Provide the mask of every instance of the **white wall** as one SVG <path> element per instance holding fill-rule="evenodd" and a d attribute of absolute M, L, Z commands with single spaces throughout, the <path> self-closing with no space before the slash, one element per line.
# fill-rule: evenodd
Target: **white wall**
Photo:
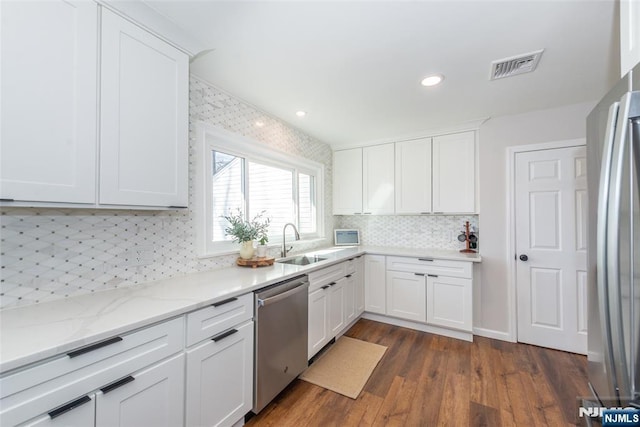
<path fill-rule="evenodd" d="M 492 118 L 481 126 L 479 132 L 479 156 L 480 172 L 479 176 L 480 208 L 481 253 L 482 259 L 480 284 L 475 295 L 474 327 L 493 332 L 496 337 L 501 336 L 506 338 L 510 331 L 508 289 L 509 283 L 508 266 L 513 258 L 513 254 L 508 254 L 507 227 L 507 147 L 521 145 L 565 140 L 586 137 L 586 117 L 596 103 L 590 102 L 522 114 Z"/>

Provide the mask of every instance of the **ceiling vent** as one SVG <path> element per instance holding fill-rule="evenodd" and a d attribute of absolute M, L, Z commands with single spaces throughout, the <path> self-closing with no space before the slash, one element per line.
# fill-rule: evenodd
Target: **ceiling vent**
<path fill-rule="evenodd" d="M 536 68 L 544 49 L 542 49 L 537 51 L 498 60 L 492 62 L 490 80 L 495 80 L 520 74 L 534 71 Z"/>

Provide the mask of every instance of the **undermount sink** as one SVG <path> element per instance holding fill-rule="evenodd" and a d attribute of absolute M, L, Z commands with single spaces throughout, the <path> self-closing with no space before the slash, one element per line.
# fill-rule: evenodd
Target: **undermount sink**
<path fill-rule="evenodd" d="M 285 259 L 278 260 L 275 262 L 295 265 L 307 265 L 326 260 L 327 258 L 316 256 L 296 256 L 296 257 Z"/>

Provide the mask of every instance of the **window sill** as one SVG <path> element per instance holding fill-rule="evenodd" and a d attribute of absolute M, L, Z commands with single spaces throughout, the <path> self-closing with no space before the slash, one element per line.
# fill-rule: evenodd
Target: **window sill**
<path fill-rule="evenodd" d="M 212 258 L 229 255 L 238 254 L 239 252 L 239 248 L 236 250 L 227 250 L 227 249 L 216 252 L 201 254 L 197 255 L 195 259 L 205 259 Z M 304 245 L 313 244 L 320 244 L 326 242 L 328 239 L 324 237 L 296 240 L 287 241 L 287 245 L 292 244 L 290 245 L 306 244 Z M 283 242 L 274 242 L 266 245 L 268 249 L 281 248 Z M 295 252 L 295 248 L 290 252 Z"/>

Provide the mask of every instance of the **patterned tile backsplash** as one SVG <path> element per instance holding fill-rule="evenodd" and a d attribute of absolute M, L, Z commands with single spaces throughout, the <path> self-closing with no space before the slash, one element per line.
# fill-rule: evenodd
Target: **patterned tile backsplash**
<path fill-rule="evenodd" d="M 1 208 L 0 213 L 0 308 L 37 303 L 123 286 L 129 286 L 186 273 L 221 268 L 233 265 L 237 254 L 209 258 L 197 258 L 195 248 L 195 229 L 192 211 L 155 211 L 13 208 Z M 332 152 L 330 147 L 281 121 L 196 78 L 190 78 L 190 169 L 193 170 L 195 151 L 194 123 L 201 120 L 262 142 L 273 148 L 324 163 L 326 176 L 331 177 Z M 333 218 L 331 214 L 331 179 L 325 179 L 325 225 L 329 238 L 333 228 Z M 304 250 L 330 242 L 296 245 L 296 250 Z M 190 197 L 192 202 L 194 184 L 190 178 Z M 271 255 L 277 255 L 278 249 L 273 247 Z M 262 123 L 261 127 L 256 126 L 257 121 Z"/>
<path fill-rule="evenodd" d="M 195 230 L 193 211 L 152 211 L 23 208 L 0 208 L 0 309 L 43 302 L 123 286 L 128 286 L 187 273 L 233 266 L 237 254 L 207 258 L 198 258 L 195 249 Z M 454 249 L 462 247 L 456 238 L 465 220 L 478 227 L 478 216 L 383 216 L 367 217 L 331 215 L 332 175 L 332 153 L 330 147 L 283 122 L 192 76 L 190 83 L 190 170 L 193 170 L 196 147 L 194 124 L 201 120 L 260 141 L 277 149 L 325 164 L 325 227 L 328 240 L 295 245 L 296 253 L 332 243 L 332 228 L 357 228 L 361 230 L 364 244 L 373 245 Z M 193 201 L 193 173 L 190 173 L 190 197 Z M 277 256 L 279 248 L 271 248 L 270 255 Z"/>
<path fill-rule="evenodd" d="M 465 222 L 469 221 L 471 226 L 478 232 L 478 246 L 481 247 L 481 237 L 479 233 L 477 215 L 458 216 L 438 215 L 423 215 L 419 216 L 335 216 L 335 228 L 346 228 L 359 229 L 361 233 L 361 243 L 365 245 L 420 248 L 461 249 L 465 247 L 465 243 L 458 241 L 457 237 L 464 229 Z"/>

